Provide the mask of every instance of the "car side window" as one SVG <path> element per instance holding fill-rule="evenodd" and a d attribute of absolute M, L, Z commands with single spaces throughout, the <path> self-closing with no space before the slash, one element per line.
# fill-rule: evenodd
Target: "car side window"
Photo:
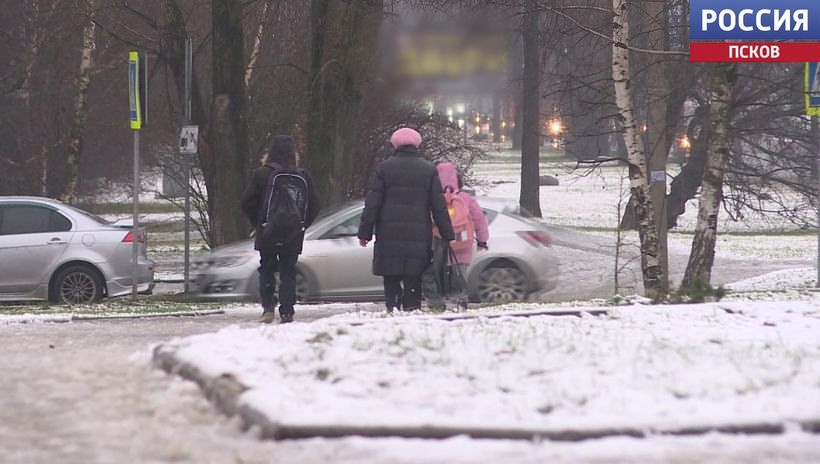
<path fill-rule="evenodd" d="M 3 207 L 0 211 L 2 218 L 0 218 L 0 235 L 9 235 L 54 232 L 62 232 L 71 230 L 71 222 L 59 213 L 51 209 L 38 206 L 8 205 Z"/>
<path fill-rule="evenodd" d="M 334 226 L 322 235 L 321 239 L 335 239 L 347 237 L 354 237 L 358 234 L 358 229 L 361 218 L 361 214 L 359 213 Z"/>
<path fill-rule="evenodd" d="M 495 211 L 487 209 L 483 209 L 484 214 L 487 218 L 488 224 L 492 223 L 496 217 L 498 213 Z"/>

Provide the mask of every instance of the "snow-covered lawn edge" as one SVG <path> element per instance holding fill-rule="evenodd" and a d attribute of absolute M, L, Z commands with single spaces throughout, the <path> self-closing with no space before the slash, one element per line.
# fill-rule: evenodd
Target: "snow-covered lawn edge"
<path fill-rule="evenodd" d="M 541 429 L 516 427 L 496 428 L 489 427 L 412 425 L 404 426 L 334 424 L 330 423 L 306 423 L 290 424 L 273 420 L 261 409 L 241 400 L 241 395 L 251 389 L 229 374 L 212 376 L 195 364 L 179 359 L 175 350 L 161 344 L 154 348 L 152 361 L 155 366 L 172 375 L 177 375 L 198 385 L 208 400 L 222 413 L 229 417 L 239 416 L 243 431 L 255 426 L 260 438 L 279 440 L 319 438 L 341 438 L 345 437 L 445 439 L 465 436 L 475 439 L 518 440 L 538 442 L 543 440 L 572 442 L 612 437 L 648 438 L 660 435 L 687 436 L 715 433 L 753 435 L 767 435 L 788 433 L 798 429 L 808 433 L 820 433 L 820 419 L 791 422 L 766 422 L 679 427 L 623 427 L 601 428 L 547 428 Z"/>
<path fill-rule="evenodd" d="M 24 314 L 6 315 L 0 314 L 0 325 L 2 325 L 36 323 L 63 323 L 70 322 L 73 316 L 64 314 L 36 314 L 26 313 Z"/>
<path fill-rule="evenodd" d="M 0 314 L 0 325 L 35 323 L 66 323 L 74 321 L 102 320 L 113 319 L 132 319 L 166 317 L 188 317 L 224 314 L 225 310 L 195 310 L 191 311 L 163 312 L 127 313 L 104 315 L 59 314 L 32 314 L 8 315 Z"/>
<path fill-rule="evenodd" d="M 482 438 L 577 440 L 616 435 L 640 437 L 656 434 L 695 434 L 713 431 L 732 433 L 782 433 L 794 424 L 810 432 L 820 432 L 818 348 L 812 339 L 818 324 L 818 304 L 804 303 L 776 306 L 735 303 L 679 306 L 610 308 L 608 314 L 597 318 L 582 310 L 582 317 L 521 315 L 527 318 L 479 318 L 444 321 L 439 317 L 406 316 L 372 320 L 333 318 L 315 323 L 242 329 L 232 326 L 217 333 L 177 339 L 154 348 L 154 364 L 196 381 L 224 413 L 239 414 L 246 426 L 256 425 L 267 438 L 339 437 L 348 435 L 441 438 L 464 435 Z"/>

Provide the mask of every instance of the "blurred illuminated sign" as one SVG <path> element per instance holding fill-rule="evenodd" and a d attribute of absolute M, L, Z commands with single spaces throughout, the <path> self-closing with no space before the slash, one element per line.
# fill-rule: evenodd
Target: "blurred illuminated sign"
<path fill-rule="evenodd" d="M 423 33 L 407 39 L 400 44 L 398 54 L 398 69 L 401 76 L 412 78 L 456 78 L 492 75 L 505 75 L 507 68 L 507 56 L 504 37 L 492 35 L 490 36 L 470 35 L 457 32 L 440 32 Z"/>

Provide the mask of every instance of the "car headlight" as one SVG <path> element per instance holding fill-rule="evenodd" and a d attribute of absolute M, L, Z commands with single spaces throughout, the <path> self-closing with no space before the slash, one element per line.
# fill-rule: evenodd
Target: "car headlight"
<path fill-rule="evenodd" d="M 239 255 L 225 256 L 213 259 L 212 266 L 217 267 L 234 267 L 242 265 L 249 261 L 252 255 L 248 254 L 249 255 Z"/>

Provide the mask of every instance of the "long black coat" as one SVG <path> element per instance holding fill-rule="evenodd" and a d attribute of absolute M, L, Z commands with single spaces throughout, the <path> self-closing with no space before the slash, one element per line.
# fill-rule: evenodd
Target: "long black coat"
<path fill-rule="evenodd" d="M 371 240 L 375 228 L 376 238 L 373 263 L 373 274 L 384 276 L 420 276 L 432 260 L 432 217 L 445 239 L 454 240 L 454 234 L 440 184 L 436 167 L 419 155 L 418 151 L 411 147 L 400 147 L 392 156 L 380 164 L 367 194 L 358 234 L 358 239 Z"/>
<path fill-rule="evenodd" d="M 267 253 L 275 251 L 275 247 L 271 244 L 266 243 L 262 238 L 263 229 L 261 225 L 264 221 L 267 208 L 267 184 L 270 176 L 279 169 L 279 165 L 270 165 L 266 164 L 254 170 L 252 177 L 241 197 L 241 208 L 255 230 L 255 249 Z M 320 208 L 320 202 L 311 177 L 305 169 L 297 169 L 297 174 L 304 178 L 308 187 L 308 210 L 306 220 L 306 227 L 311 225 L 318 215 Z M 303 248 L 304 232 L 285 245 L 283 251 L 300 254 Z"/>

